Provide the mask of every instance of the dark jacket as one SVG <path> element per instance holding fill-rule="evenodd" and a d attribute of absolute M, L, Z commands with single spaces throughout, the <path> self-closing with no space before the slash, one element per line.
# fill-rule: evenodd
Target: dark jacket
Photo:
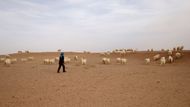
<path fill-rule="evenodd" d="M 59 60 L 59 64 L 64 64 L 64 55 L 63 51 L 60 55 Z"/>

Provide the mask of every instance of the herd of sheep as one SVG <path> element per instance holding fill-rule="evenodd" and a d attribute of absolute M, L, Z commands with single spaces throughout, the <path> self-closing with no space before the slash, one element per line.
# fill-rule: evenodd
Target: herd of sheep
<path fill-rule="evenodd" d="M 168 50 L 161 49 L 162 54 L 163 52 L 168 53 L 165 56 L 160 54 L 155 54 L 151 59 L 151 56 L 146 58 L 145 59 L 145 64 L 150 64 L 152 60 L 153 62 L 154 60 L 154 62 L 159 60 L 160 61 L 160 65 L 163 65 L 167 63 L 172 63 L 176 60 L 181 58 L 183 54 L 182 51 L 183 53 L 184 46 L 178 46 L 176 47 L 172 48 L 174 49 L 166 49 Z M 121 56 L 121 57 L 125 57 L 126 54 L 132 53 L 136 53 L 137 51 L 138 50 L 130 49 L 117 49 L 115 50 L 111 51 L 113 52 L 108 51 L 108 52 L 101 53 L 102 56 L 109 56 L 111 54 L 117 54 Z M 116 57 L 116 62 L 121 64 L 125 64 L 127 63 L 127 59 L 126 58 L 122 58 L 118 57 L 117 59 Z M 110 58 L 104 57 L 106 58 L 102 58 L 102 63 L 105 64 L 109 64 L 110 62 Z M 154 49 L 149 49 L 147 50 L 148 54 L 150 52 L 154 52 Z"/>
<path fill-rule="evenodd" d="M 156 54 L 153 58 L 153 61 L 156 61 L 160 59 L 160 65 L 162 65 L 166 64 L 166 62 L 170 63 L 174 62 L 174 58 L 176 60 L 182 57 L 182 53 L 178 52 L 177 52 L 173 55 L 174 54 L 169 54 L 169 52 L 166 56 L 162 56 L 162 58 L 160 54 Z M 151 61 L 151 59 L 149 58 L 145 58 L 146 65 L 147 63 L 148 65 Z"/>
<path fill-rule="evenodd" d="M 10 65 L 15 63 L 19 61 L 23 62 L 30 61 L 34 60 L 34 57 L 30 57 L 17 59 L 18 58 L 13 58 L 9 55 L 10 56 L 6 55 L 6 57 L 4 57 L 0 58 L 0 62 L 5 62 L 3 63 L 7 66 L 11 66 Z"/>
<path fill-rule="evenodd" d="M 160 61 L 160 65 L 163 65 L 167 63 L 172 63 L 176 60 L 181 58 L 183 54 L 183 46 L 180 46 L 176 47 L 171 50 L 167 50 L 161 49 L 161 52 L 165 52 L 168 53 L 164 55 L 156 53 L 153 57 L 151 56 L 144 59 L 145 60 L 145 64 L 150 64 L 151 62 Z M 109 64 L 111 63 L 111 59 L 108 57 L 112 54 L 116 54 L 120 56 L 115 59 L 116 63 L 121 64 L 126 64 L 128 60 L 125 57 L 126 54 L 132 53 L 136 53 L 137 51 L 138 50 L 128 49 L 117 49 L 110 52 L 110 51 L 102 53 L 100 53 L 100 56 L 103 56 L 101 60 L 101 63 L 104 64 Z M 10 66 L 12 64 L 17 63 L 15 62 L 19 61 L 23 62 L 30 61 L 34 60 L 34 57 L 30 56 L 31 57 L 16 59 L 18 58 L 13 58 L 9 55 L 5 55 L 5 56 L 0 58 L 0 62 L 4 62 L 5 65 Z M 43 64 L 49 65 L 50 64 L 54 64 L 59 61 L 59 57 L 54 57 L 56 58 L 49 58 L 43 59 Z M 86 65 L 87 63 L 87 59 L 85 57 L 81 57 L 80 60 L 80 61 L 82 65 Z M 64 61 L 66 64 L 71 62 L 71 58 L 69 57 L 65 57 Z M 75 56 L 73 57 L 74 61 L 79 61 L 79 56 Z M 18 51 L 18 54 L 25 53 L 30 53 L 29 51 L 21 52 L 23 51 Z M 148 49 L 147 52 L 152 52 L 155 50 L 151 49 Z M 84 51 L 84 54 L 88 53 L 89 54 L 91 53 L 89 52 Z"/>
<path fill-rule="evenodd" d="M 183 48 L 185 47 L 182 46 L 177 46 L 179 47 L 175 47 L 171 50 L 169 50 L 169 49 L 165 51 L 164 49 L 161 49 L 161 52 L 166 52 L 168 53 L 164 56 L 165 55 L 161 56 L 161 54 L 157 54 L 153 56 L 153 61 L 161 60 L 160 61 L 160 65 L 163 65 L 167 63 L 173 63 L 174 61 L 175 60 L 180 59 L 182 57 L 183 53 L 181 52 L 183 52 Z M 151 62 L 151 58 L 145 58 L 145 63 L 148 64 Z M 152 49 L 151 49 L 152 51 L 154 50 Z M 148 52 L 150 52 L 149 49 Z"/>

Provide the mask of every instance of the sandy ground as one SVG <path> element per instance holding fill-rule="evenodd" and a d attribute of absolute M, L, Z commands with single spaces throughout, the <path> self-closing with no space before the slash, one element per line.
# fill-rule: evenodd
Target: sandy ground
<path fill-rule="evenodd" d="M 57 53 L 41 53 L 19 54 L 13 54 L 12 57 L 19 58 L 33 56 L 36 60 L 25 62 L 19 61 L 7 68 L 3 63 L 0 63 L 0 107 L 190 107 L 190 52 L 184 52 L 184 56 L 180 59 L 176 60 L 174 63 L 161 66 L 157 62 L 153 62 L 147 66 L 144 62 L 144 57 L 152 57 L 156 53 L 142 53 L 130 54 L 124 56 L 128 59 L 128 63 L 124 65 L 117 64 L 115 59 L 119 55 L 113 55 L 109 56 L 111 59 L 111 65 L 105 65 L 101 64 L 101 59 L 103 56 L 95 54 L 67 53 L 64 55 L 72 58 L 72 62 L 66 65 L 66 73 L 56 73 L 59 64 L 47 65 L 43 65 L 43 58 L 53 58 L 60 55 Z M 74 61 L 73 58 L 76 54 L 80 57 L 85 56 L 87 59 L 87 65 L 81 65 L 79 61 Z"/>

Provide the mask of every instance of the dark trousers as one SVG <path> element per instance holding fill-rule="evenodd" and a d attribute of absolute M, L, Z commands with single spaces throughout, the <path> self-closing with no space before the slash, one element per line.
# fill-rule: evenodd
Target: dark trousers
<path fill-rule="evenodd" d="M 63 72 L 65 72 L 65 65 L 63 64 L 59 64 L 59 66 L 57 72 L 59 73 L 61 66 L 63 67 Z"/>

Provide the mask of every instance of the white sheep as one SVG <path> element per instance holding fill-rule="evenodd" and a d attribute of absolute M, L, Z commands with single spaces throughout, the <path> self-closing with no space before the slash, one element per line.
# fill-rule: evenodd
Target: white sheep
<path fill-rule="evenodd" d="M 160 61 L 160 65 L 162 65 L 166 64 L 166 60 L 165 57 L 161 57 Z"/>
<path fill-rule="evenodd" d="M 65 57 L 64 59 L 64 63 L 70 63 L 71 59 L 69 57 Z"/>
<path fill-rule="evenodd" d="M 78 60 L 78 56 L 74 56 L 74 60 L 77 61 Z"/>
<path fill-rule="evenodd" d="M 100 53 L 100 55 L 104 56 L 108 56 L 112 53 L 108 51 L 106 52 Z"/>
<path fill-rule="evenodd" d="M 182 51 L 184 47 L 185 46 L 178 46 L 177 49 L 177 51 Z"/>
<path fill-rule="evenodd" d="M 5 63 L 4 61 L 5 65 L 10 66 L 11 64 L 11 59 L 5 59 Z"/>
<path fill-rule="evenodd" d="M 180 49 L 181 52 L 184 48 L 184 46 L 180 46 L 179 50 Z"/>
<path fill-rule="evenodd" d="M 125 58 L 116 58 L 116 62 L 122 64 L 126 64 L 127 63 L 127 59 Z"/>
<path fill-rule="evenodd" d="M 55 61 L 59 61 L 59 57 L 55 57 Z"/>
<path fill-rule="evenodd" d="M 173 49 L 174 52 L 178 50 L 177 49 L 175 46 Z"/>
<path fill-rule="evenodd" d="M 135 53 L 137 51 L 134 49 L 125 49 L 125 52 L 129 54 L 130 53 Z"/>
<path fill-rule="evenodd" d="M 120 55 L 124 55 L 128 52 L 131 52 L 129 51 L 122 50 L 118 53 L 120 53 Z"/>
<path fill-rule="evenodd" d="M 12 57 L 8 54 L 4 56 L 7 58 L 9 58 Z"/>
<path fill-rule="evenodd" d="M 26 50 L 25 53 L 30 53 L 30 51 Z"/>
<path fill-rule="evenodd" d="M 105 53 L 102 52 L 98 54 L 102 55 L 100 56 L 105 56 Z"/>
<path fill-rule="evenodd" d="M 54 64 L 55 63 L 55 59 L 54 58 L 52 59 L 44 59 L 44 64 Z"/>
<path fill-rule="evenodd" d="M 181 53 L 178 52 L 175 54 L 176 58 L 180 58 L 182 56 Z"/>
<path fill-rule="evenodd" d="M 173 50 L 169 50 L 168 53 L 168 55 L 172 55 L 173 52 L 171 51 Z"/>
<path fill-rule="evenodd" d="M 0 62 L 4 62 L 6 58 L 0 58 Z"/>
<path fill-rule="evenodd" d="M 22 51 L 18 51 L 18 54 L 22 54 Z"/>
<path fill-rule="evenodd" d="M 107 55 L 110 55 L 111 53 L 112 52 L 108 51 L 104 53 Z"/>
<path fill-rule="evenodd" d="M 34 60 L 34 57 L 28 57 L 29 62 L 30 61 Z"/>
<path fill-rule="evenodd" d="M 88 51 L 83 51 L 84 54 L 90 54 L 92 52 Z"/>
<path fill-rule="evenodd" d="M 155 61 L 159 59 L 160 59 L 160 54 L 158 54 L 153 57 L 153 58 Z"/>
<path fill-rule="evenodd" d="M 49 59 L 49 64 L 54 64 L 55 63 L 55 59 Z"/>
<path fill-rule="evenodd" d="M 134 51 L 130 51 L 128 50 L 124 53 L 129 53 L 127 54 L 131 53 L 134 53 Z"/>
<path fill-rule="evenodd" d="M 112 53 L 115 54 L 118 52 L 115 50 L 113 50 Z"/>
<path fill-rule="evenodd" d="M 102 58 L 102 63 L 105 64 L 110 64 L 110 58 Z"/>
<path fill-rule="evenodd" d="M 145 58 L 145 63 L 148 64 L 149 64 L 151 60 L 149 59 L 151 58 Z"/>
<path fill-rule="evenodd" d="M 161 52 L 164 52 L 165 50 L 166 49 L 161 49 Z"/>
<path fill-rule="evenodd" d="M 61 49 L 56 50 L 59 52 L 61 52 Z"/>
<path fill-rule="evenodd" d="M 11 63 L 16 63 L 17 61 L 16 57 L 15 59 L 14 57 L 12 60 L 11 58 Z"/>
<path fill-rule="evenodd" d="M 127 63 L 127 59 L 123 58 L 121 60 L 121 64 L 126 64 Z"/>
<path fill-rule="evenodd" d="M 173 57 L 171 56 L 168 57 L 168 62 L 171 63 L 174 61 Z"/>
<path fill-rule="evenodd" d="M 44 64 L 49 64 L 50 60 L 48 59 L 44 59 Z"/>
<path fill-rule="evenodd" d="M 81 61 L 82 65 L 86 65 L 87 61 L 87 59 L 83 58 L 81 58 Z"/>
<path fill-rule="evenodd" d="M 27 60 L 27 58 L 21 58 L 22 63 L 23 62 L 26 62 Z"/>
<path fill-rule="evenodd" d="M 119 63 L 121 63 L 121 58 L 116 58 L 116 62 Z"/>

